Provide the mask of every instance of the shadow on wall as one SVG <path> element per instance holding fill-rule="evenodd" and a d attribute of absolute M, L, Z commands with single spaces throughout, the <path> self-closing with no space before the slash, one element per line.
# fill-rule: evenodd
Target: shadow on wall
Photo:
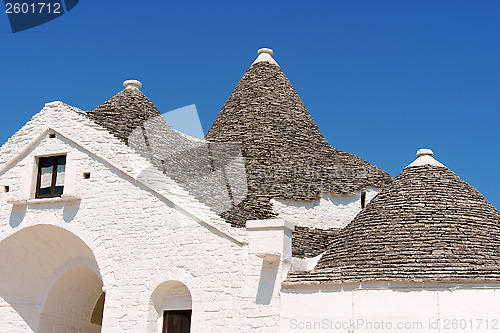
<path fill-rule="evenodd" d="M 20 331 L 51 332 L 66 332 L 71 331 L 100 332 L 101 327 L 90 323 L 98 299 L 102 293 L 102 282 L 96 260 L 90 248 L 79 238 L 70 232 L 61 228 L 49 225 L 37 225 L 23 229 L 8 237 L 0 242 L 0 312 L 0 332 L 9 331 L 13 326 Z"/>
<path fill-rule="evenodd" d="M 10 216 L 9 221 L 9 225 L 13 228 L 17 228 L 22 222 L 26 214 L 27 209 L 27 205 L 13 205 Z"/>
<path fill-rule="evenodd" d="M 256 303 L 258 304 L 267 305 L 271 302 L 278 273 L 279 266 L 280 262 L 278 261 L 270 263 L 266 261 L 263 261 L 260 276 L 259 284 L 256 297 Z"/>
<path fill-rule="evenodd" d="M 75 217 L 79 210 L 80 206 L 80 200 L 75 202 L 59 203 L 52 204 L 48 206 L 46 205 L 42 208 L 38 208 L 35 206 L 29 209 L 62 209 L 62 215 L 63 219 L 66 223 L 70 223 Z M 13 205 L 10 216 L 9 221 L 9 225 L 13 228 L 17 228 L 21 224 L 24 219 L 26 215 L 27 209 L 27 204 L 22 205 Z"/>

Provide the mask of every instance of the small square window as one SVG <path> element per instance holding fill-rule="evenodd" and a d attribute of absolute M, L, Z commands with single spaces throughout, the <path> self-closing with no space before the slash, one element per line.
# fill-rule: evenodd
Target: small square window
<path fill-rule="evenodd" d="M 84 172 L 83 175 L 83 179 L 90 179 L 91 175 L 91 173 L 89 172 Z"/>
<path fill-rule="evenodd" d="M 63 156 L 56 156 L 40 158 L 38 162 L 38 171 L 36 193 L 35 198 L 42 198 L 59 197 L 63 194 L 65 174 L 66 156 L 62 155 Z"/>
<path fill-rule="evenodd" d="M 4 192 L 9 192 L 10 191 L 10 187 L 8 186 L 4 186 Z"/>
<path fill-rule="evenodd" d="M 48 137 L 51 138 L 56 138 L 56 134 L 54 133 L 49 133 Z"/>

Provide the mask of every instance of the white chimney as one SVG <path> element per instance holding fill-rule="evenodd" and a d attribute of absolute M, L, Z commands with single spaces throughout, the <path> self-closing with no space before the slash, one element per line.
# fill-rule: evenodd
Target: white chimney
<path fill-rule="evenodd" d="M 294 229 L 294 224 L 283 219 L 270 219 L 268 220 L 255 220 L 247 221 L 246 228 L 249 234 L 249 250 L 250 254 L 254 254 L 268 262 L 285 261 L 290 261 L 292 254 L 292 232 Z"/>

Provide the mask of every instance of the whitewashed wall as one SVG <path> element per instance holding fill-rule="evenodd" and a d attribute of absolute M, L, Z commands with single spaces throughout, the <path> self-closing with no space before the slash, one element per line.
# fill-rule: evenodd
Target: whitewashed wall
<path fill-rule="evenodd" d="M 150 191 L 132 178 L 129 150 L 110 134 L 60 103 L 51 103 L 0 150 L 0 190 L 5 186 L 10 186 L 10 193 L 0 192 L 0 246 L 10 249 L 0 255 L 0 332 L 36 331 L 40 323 L 45 327 L 51 328 L 51 316 L 40 316 L 51 287 L 73 262 L 95 270 L 102 281 L 106 296 L 102 332 L 158 332 L 159 326 L 150 325 L 151 320 L 152 296 L 156 288 L 166 281 L 179 281 L 187 287 L 192 296 L 192 332 L 260 332 L 277 331 L 279 323 L 279 293 L 281 278 L 279 265 L 270 267 L 259 258 L 248 253 L 247 236 L 245 229 L 232 230 L 215 215 L 190 200 L 186 193 L 174 188 L 165 189 L 165 193 L 176 190 L 175 196 L 181 203 L 173 203 L 160 194 Z M 66 193 L 80 198 L 80 200 L 39 203 L 31 202 L 14 205 L 7 202 L 28 199 L 33 196 L 36 156 L 67 153 Z M 62 242 L 68 242 L 67 246 L 56 241 L 43 242 L 43 234 L 37 233 L 43 223 L 70 232 L 59 237 Z M 42 244 L 34 247 L 24 243 L 30 230 L 42 238 Z M 37 255 L 49 264 L 44 267 L 25 263 Z M 49 127 L 55 130 L 57 138 L 48 138 L 46 131 Z M 73 253 L 64 251 L 74 246 L 82 249 Z M 83 172 L 91 172 L 91 179 L 83 179 Z M 42 271 L 46 276 L 37 276 Z"/>
<path fill-rule="evenodd" d="M 320 199 L 315 201 L 302 201 L 282 200 L 272 199 L 273 210 L 278 216 L 298 226 L 312 227 L 321 229 L 338 228 L 342 228 L 349 224 L 362 209 L 361 204 L 361 191 L 351 195 L 335 195 L 323 193 Z M 368 188 L 366 191 L 366 204 L 374 198 L 380 190 L 375 188 Z"/>
<path fill-rule="evenodd" d="M 285 287 L 282 293 L 281 308 L 281 332 L 391 332 L 492 332 L 500 330 L 500 285 L 468 284 L 461 285 L 447 284 L 428 284 L 379 282 L 381 283 L 312 286 L 303 286 Z"/>

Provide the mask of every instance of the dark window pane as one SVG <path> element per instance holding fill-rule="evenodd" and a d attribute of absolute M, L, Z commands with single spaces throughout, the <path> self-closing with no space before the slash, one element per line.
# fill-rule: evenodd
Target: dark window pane
<path fill-rule="evenodd" d="M 63 188 L 65 187 L 61 186 L 57 186 L 55 187 L 54 196 L 61 196 L 63 193 Z"/>
<path fill-rule="evenodd" d="M 51 195 L 51 188 L 49 187 L 50 188 L 45 188 L 41 189 L 41 196 L 43 197 L 47 197 Z"/>
<path fill-rule="evenodd" d="M 53 162 L 54 162 L 53 158 L 42 158 L 44 159 L 39 159 L 41 160 L 40 162 L 42 167 L 51 167 L 53 166 Z"/>
<path fill-rule="evenodd" d="M 164 311 L 164 320 L 163 333 L 190 333 L 191 314 L 191 310 L 182 310 L 177 311 Z"/>

